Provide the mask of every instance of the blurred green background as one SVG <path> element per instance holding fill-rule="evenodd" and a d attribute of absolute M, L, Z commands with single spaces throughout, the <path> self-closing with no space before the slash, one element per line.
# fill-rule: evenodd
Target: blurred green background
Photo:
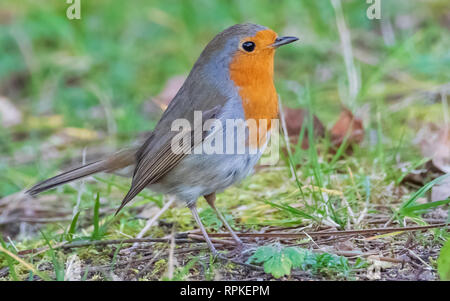
<path fill-rule="evenodd" d="M 367 105 L 371 108 L 365 116 L 365 125 L 368 130 L 376 128 L 375 115 L 379 113 L 387 144 L 394 142 L 401 136 L 412 141 L 416 128 L 410 120 L 435 121 L 442 117 L 442 106 L 427 98 L 394 112 L 389 105 L 419 91 L 432 91 L 450 81 L 450 12 L 448 0 L 423 1 L 397 0 L 381 0 L 382 10 L 381 20 L 369 20 L 365 14 L 369 4 L 362 0 L 342 1 L 343 16 L 351 37 L 355 70 L 361 84 L 356 98 L 352 99 L 347 96 L 347 68 L 341 50 L 341 39 L 336 20 L 336 15 L 330 1 L 287 0 L 283 1 L 220 1 L 198 0 L 131 1 L 81 0 L 81 20 L 69 20 L 66 16 L 67 3 L 61 0 L 38 1 L 26 0 L 1 0 L 0 5 L 0 95 L 19 111 L 20 119 L 11 126 L 0 125 L 0 197 L 16 192 L 55 172 L 68 157 L 80 154 L 80 148 L 107 136 L 115 137 L 110 144 L 112 149 L 133 139 L 136 134 L 153 128 L 160 112 L 150 105 L 152 97 L 159 94 L 167 81 L 174 76 L 187 74 L 203 48 L 214 35 L 235 23 L 252 22 L 268 26 L 282 35 L 299 36 L 301 41 L 278 51 L 275 64 L 275 83 L 284 103 L 292 107 L 304 106 L 303 89 L 308 82 L 315 105 L 315 112 L 327 127 L 335 122 L 343 104 L 354 111 Z M 48 154 L 55 149 L 59 151 L 53 157 Z M 68 129 L 61 139 L 60 129 Z M 370 142 L 371 135 L 366 135 L 366 140 Z"/>

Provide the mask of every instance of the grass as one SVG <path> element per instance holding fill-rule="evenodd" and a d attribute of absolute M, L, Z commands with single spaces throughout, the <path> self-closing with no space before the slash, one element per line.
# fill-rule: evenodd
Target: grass
<path fill-rule="evenodd" d="M 161 243 L 139 248 L 134 257 L 127 253 L 128 245 L 110 245 L 100 248 L 91 246 L 69 249 L 57 247 L 63 241 L 74 242 L 132 238 L 138 234 L 145 224 L 166 201 L 165 197 L 145 190 L 116 217 L 112 217 L 129 185 L 129 179 L 111 175 L 99 175 L 80 183 L 71 183 L 41 195 L 34 201 L 1 202 L 12 195 L 72 165 L 82 162 L 84 149 L 88 160 L 113 151 L 134 141 L 140 133 L 151 130 L 162 112 L 151 100 L 173 76 L 187 74 L 206 43 L 217 33 L 229 25 L 248 21 L 263 24 L 282 34 L 300 36 L 300 42 L 279 50 L 275 59 L 275 85 L 285 106 L 309 109 L 309 115 L 299 135 L 299 143 L 275 166 L 260 168 L 255 174 L 218 195 L 217 204 L 233 227 L 244 232 L 293 227 L 312 231 L 329 227 L 340 230 L 379 227 L 390 221 L 397 225 L 425 224 L 448 213 L 448 200 L 424 202 L 431 188 L 444 178 L 426 178 L 424 187 L 406 185 L 404 179 L 411 171 L 419 169 L 426 161 L 415 139 L 418 131 L 428 123 L 444 125 L 445 107 L 440 95 L 443 85 L 450 83 L 449 29 L 444 0 L 416 3 L 407 0 L 383 2 L 382 21 L 393 28 L 394 44 L 385 44 L 381 21 L 366 19 L 367 4 L 363 1 L 342 1 L 342 17 L 351 36 L 352 57 L 360 87 L 354 99 L 347 96 L 350 84 L 346 65 L 340 49 L 342 32 L 337 29 L 335 12 L 330 1 L 310 1 L 288 0 L 281 3 L 270 1 L 133 1 L 82 1 L 82 20 L 66 20 L 64 1 L 51 0 L 44 5 L 28 0 L 18 2 L 9 0 L 0 2 L 0 95 L 9 99 L 22 114 L 22 119 L 16 126 L 0 128 L 0 217 L 10 216 L 17 221 L 1 224 L 0 280 L 64 279 L 65 265 L 74 254 L 82 263 L 82 280 L 111 279 L 111 273 L 122 279 L 160 280 L 213 279 L 240 279 L 236 273 L 251 279 L 256 277 L 238 265 L 209 262 L 206 250 L 193 250 L 183 253 L 184 245 L 175 247 L 177 262 L 172 279 L 167 278 L 169 245 Z M 410 236 L 421 246 L 411 250 L 426 262 L 436 261 L 441 247 L 449 237 L 447 229 L 420 233 L 390 235 L 367 241 L 354 237 L 348 242 L 309 238 L 289 243 L 308 250 L 327 249 L 322 258 L 303 269 L 317 272 L 301 276 L 283 274 L 279 279 L 366 279 L 367 269 L 375 260 L 360 250 L 380 251 L 387 256 L 401 255 Z M 331 153 L 331 137 L 317 138 L 313 133 L 312 115 L 316 115 L 328 129 L 335 123 L 344 105 L 363 118 L 365 135 L 362 143 L 352 146 L 352 153 L 346 152 L 346 143 Z M 164 237 L 173 231 L 182 232 L 196 228 L 188 208 L 178 206 L 163 213 L 158 226 L 150 229 L 148 237 Z M 343 249 L 355 249 L 356 259 L 350 255 L 344 271 L 330 272 L 325 269 Z M 204 201 L 199 201 L 200 215 L 210 231 L 219 231 L 221 224 Z M 47 247 L 46 252 L 17 256 L 19 251 Z M 267 240 L 261 245 L 291 248 L 278 240 Z M 301 141 L 307 137 L 310 147 L 307 151 L 301 148 Z M 38 223 L 17 222 L 26 218 L 43 219 Z M 414 275 L 413 265 L 407 266 L 408 275 Z M 432 279 L 438 279 L 438 272 L 434 268 Z M 16 211 L 6 211 L 14 203 Z M 402 270 L 394 265 L 389 271 Z M 414 263 L 426 267 L 416 258 Z"/>

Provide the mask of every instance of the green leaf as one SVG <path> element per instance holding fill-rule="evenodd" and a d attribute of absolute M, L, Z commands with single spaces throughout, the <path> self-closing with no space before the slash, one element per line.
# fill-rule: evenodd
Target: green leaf
<path fill-rule="evenodd" d="M 450 239 L 448 240 L 447 240 L 443 247 L 441 249 L 440 254 L 437 261 L 438 271 L 441 280 L 450 281 Z"/>
<path fill-rule="evenodd" d="M 270 245 L 268 246 L 263 246 L 258 248 L 252 256 L 248 259 L 247 263 L 263 263 L 264 271 L 271 274 L 276 278 L 279 278 L 286 275 L 290 275 L 292 268 L 299 268 L 302 270 L 311 270 L 315 272 L 331 271 L 340 273 L 347 275 L 350 270 L 350 267 L 348 261 L 345 257 L 339 256 L 333 254 L 325 253 L 318 254 L 308 250 L 297 247 L 283 247 L 275 245 Z"/>
<path fill-rule="evenodd" d="M 411 214 L 409 215 L 421 213 L 429 209 L 450 203 L 450 197 L 449 199 L 438 201 L 430 202 L 428 203 L 411 206 L 404 208 L 402 212 L 406 215 Z"/>
<path fill-rule="evenodd" d="M 434 207 L 444 204 L 446 204 L 447 200 L 439 201 L 423 205 L 417 205 L 416 203 L 417 199 L 421 197 L 435 185 L 439 183 L 449 176 L 450 174 L 445 174 L 433 180 L 426 184 L 422 187 L 416 192 L 405 202 L 401 206 L 397 213 L 404 216 L 417 217 L 418 211 L 420 211 Z"/>
<path fill-rule="evenodd" d="M 309 252 L 307 250 L 296 248 L 298 247 L 288 247 L 283 250 L 284 254 L 291 260 L 293 269 L 294 268 L 301 268 L 304 264 Z"/>
<path fill-rule="evenodd" d="M 275 278 L 279 278 L 286 275 L 290 274 L 292 266 L 292 262 L 288 254 L 278 246 L 271 245 L 269 246 L 265 246 L 259 247 L 247 262 L 263 263 L 264 271 L 269 274 L 272 274 Z"/>
<path fill-rule="evenodd" d="M 261 246 L 263 247 L 259 247 L 255 252 L 248 260 L 248 262 L 260 263 L 264 262 L 268 260 L 277 253 L 277 249 L 273 246 Z"/>
<path fill-rule="evenodd" d="M 286 275 L 289 275 L 291 271 L 292 263 L 289 257 L 288 258 L 284 252 L 278 251 L 264 263 L 264 272 L 272 274 L 275 278 L 279 278 Z"/>
<path fill-rule="evenodd" d="M 200 217 L 203 223 L 207 228 L 211 228 L 217 231 L 221 229 L 223 227 L 223 223 L 212 208 L 206 208 L 200 212 Z M 223 216 L 230 226 L 234 229 L 236 228 L 234 221 L 233 216 L 224 212 L 223 211 Z"/>

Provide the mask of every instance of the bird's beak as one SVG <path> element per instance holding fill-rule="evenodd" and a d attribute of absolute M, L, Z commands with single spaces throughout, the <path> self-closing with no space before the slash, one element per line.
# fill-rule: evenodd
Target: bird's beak
<path fill-rule="evenodd" d="M 272 45 L 272 47 L 277 48 L 283 45 L 285 45 L 296 41 L 299 40 L 297 37 L 287 36 L 283 37 L 280 37 L 276 38 L 275 42 Z"/>

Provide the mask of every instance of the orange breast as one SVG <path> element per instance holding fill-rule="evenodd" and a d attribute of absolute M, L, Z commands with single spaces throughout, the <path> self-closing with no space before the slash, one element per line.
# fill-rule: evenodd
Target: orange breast
<path fill-rule="evenodd" d="M 243 51 L 238 51 L 230 64 L 230 76 L 238 88 L 242 103 L 246 120 L 255 119 L 257 130 L 250 129 L 250 146 L 260 148 L 265 144 L 267 136 L 267 131 L 271 129 L 271 119 L 278 119 L 278 102 L 276 90 L 273 81 L 273 64 L 275 49 L 269 46 L 276 40 L 276 33 L 270 30 L 264 30 L 259 32 L 253 37 L 246 38 L 245 41 L 254 41 L 256 45 L 254 53 L 247 53 Z M 267 126 L 263 126 L 265 122 L 259 122 L 262 120 L 267 120 Z"/>

